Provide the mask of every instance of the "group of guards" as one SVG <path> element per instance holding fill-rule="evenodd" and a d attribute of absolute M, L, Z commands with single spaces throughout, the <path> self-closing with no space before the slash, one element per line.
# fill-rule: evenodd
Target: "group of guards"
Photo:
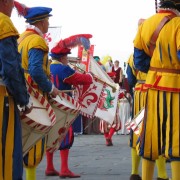
<path fill-rule="evenodd" d="M 23 177 L 23 165 L 26 170 L 26 180 L 36 180 L 36 168 L 46 153 L 47 160 L 47 167 L 44 173 L 48 176 L 56 176 L 74 178 L 80 177 L 80 175 L 74 173 L 69 170 L 68 164 L 69 150 L 73 144 L 74 134 L 71 126 L 65 138 L 59 147 L 61 160 L 61 166 L 60 171 L 56 171 L 53 165 L 53 153 L 46 152 L 46 144 L 48 136 L 47 134 L 41 139 L 23 156 L 22 147 L 22 133 L 20 117 L 19 106 L 25 114 L 29 113 L 33 110 L 33 105 L 26 87 L 27 83 L 33 88 L 44 96 L 48 101 L 48 96 L 56 97 L 59 94 L 60 90 L 71 90 L 72 85 L 82 84 L 87 85 L 91 84 L 93 79 L 91 74 L 82 74 L 78 73 L 67 65 L 68 63 L 67 55 L 71 53 L 71 49 L 67 48 L 59 48 L 57 45 L 52 48 L 50 55 L 52 59 L 52 65 L 48 59 L 49 51 L 48 46 L 44 38 L 44 34 L 48 32 L 50 13 L 53 9 L 46 7 L 36 7 L 28 8 L 24 6 L 23 10 L 21 4 L 13 0 L 0 0 L 0 81 L 0 117 L 0 171 L 0 180 L 21 180 Z M 28 25 L 24 33 L 20 35 L 10 19 L 13 7 L 15 6 L 19 12 L 25 18 Z"/>
<path fill-rule="evenodd" d="M 158 169 L 158 180 L 168 179 L 166 172 L 165 164 L 167 159 L 171 162 L 172 176 L 172 180 L 180 180 L 180 117 L 179 113 L 180 109 L 180 85 L 179 81 L 180 67 L 180 22 L 180 0 L 160 0 L 158 12 L 154 15 L 140 23 L 137 34 L 134 40 L 134 51 L 128 65 L 127 72 L 129 83 L 134 89 L 134 99 L 133 116 L 137 115 L 142 108 L 146 108 L 140 136 L 136 137 L 132 131 L 130 137 L 130 145 L 132 148 L 132 171 L 131 180 L 152 180 L 153 178 L 155 159 Z M 48 95 L 57 96 L 60 90 L 67 90 L 71 89 L 71 85 L 78 84 L 92 84 L 92 76 L 89 74 L 78 74 L 67 65 L 67 56 L 71 50 L 67 48 L 58 48 L 55 46 L 51 51 L 52 63 L 50 66 L 48 58 L 49 49 L 42 35 L 48 31 L 50 13 L 52 9 L 45 7 L 37 7 L 27 8 L 24 17 L 29 24 L 23 35 L 19 35 L 10 18 L 13 6 L 19 4 L 13 0 L 0 0 L 0 117 L 0 179 L 5 180 L 21 180 L 23 175 L 23 164 L 26 169 L 26 179 L 31 180 L 36 179 L 36 167 L 41 161 L 46 151 L 46 144 L 47 136 L 44 137 L 35 144 L 23 158 L 22 153 L 22 139 L 20 117 L 18 106 L 20 106 L 24 113 L 31 113 L 33 106 L 25 83 L 29 84 L 48 99 Z M 46 175 L 58 175 L 61 177 L 81 177 L 69 170 L 68 163 L 69 150 L 73 143 L 73 134 L 70 127 L 67 135 L 60 147 L 61 165 L 61 169 L 58 173 L 53 166 L 53 153 L 47 152 L 47 164 Z M 140 176 L 138 170 L 140 155 L 142 158 L 142 179 Z M 50 72 L 53 76 L 54 84 L 50 79 Z"/>

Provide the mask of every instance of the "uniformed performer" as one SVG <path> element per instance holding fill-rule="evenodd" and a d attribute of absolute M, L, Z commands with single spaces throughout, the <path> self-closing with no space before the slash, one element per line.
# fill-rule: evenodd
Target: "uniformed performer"
<path fill-rule="evenodd" d="M 21 127 L 20 116 L 17 104 L 24 110 L 24 114 L 30 112 L 32 108 L 32 104 L 29 100 L 29 95 L 27 91 L 26 86 L 24 75 L 24 72 L 21 66 L 21 57 L 18 52 L 17 41 L 19 34 L 17 30 L 14 26 L 10 18 L 12 10 L 14 6 L 14 0 L 0 0 L 0 180 L 22 180 L 23 174 L 22 146 L 22 132 Z"/>

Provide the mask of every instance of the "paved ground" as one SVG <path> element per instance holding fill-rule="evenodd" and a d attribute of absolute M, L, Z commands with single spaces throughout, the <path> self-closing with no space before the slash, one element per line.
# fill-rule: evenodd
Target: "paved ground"
<path fill-rule="evenodd" d="M 82 174 L 79 180 L 129 180 L 131 170 L 131 166 L 130 149 L 128 146 L 128 135 L 114 135 L 113 140 L 114 146 L 109 147 L 105 146 L 105 143 L 103 135 L 79 135 L 75 137 L 75 141 L 73 146 L 70 151 L 70 156 L 69 163 L 70 169 L 76 173 Z M 39 166 L 37 170 L 37 180 L 55 180 L 60 178 L 58 177 L 45 177 L 44 172 L 46 165 L 46 159 L 44 158 L 42 162 Z M 59 155 L 59 151 L 56 151 L 54 158 L 54 163 L 57 170 L 59 169 L 60 164 Z M 167 164 L 167 171 L 170 176 L 170 166 L 171 165 Z M 154 177 L 157 177 L 157 173 L 155 169 Z M 141 166 L 140 169 L 141 172 Z"/>

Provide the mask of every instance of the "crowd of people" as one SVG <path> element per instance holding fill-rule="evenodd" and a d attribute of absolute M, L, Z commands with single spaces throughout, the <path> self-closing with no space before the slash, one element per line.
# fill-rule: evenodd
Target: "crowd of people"
<path fill-rule="evenodd" d="M 120 88 L 120 92 L 118 97 L 120 120 L 116 119 L 111 125 L 105 121 L 100 119 L 99 124 L 100 132 L 103 133 L 105 140 L 107 146 L 113 146 L 112 138 L 115 133 L 128 134 L 130 138 L 129 143 L 131 150 L 132 168 L 130 180 L 153 180 L 154 168 L 156 162 L 158 173 L 157 180 L 168 180 L 169 178 L 166 172 L 166 160 L 170 161 L 172 173 L 172 180 L 178 180 L 180 177 L 180 127 L 179 123 L 180 119 L 179 113 L 180 95 L 179 79 L 180 67 L 179 32 L 180 0 L 160 0 L 157 13 L 146 19 L 141 19 L 138 23 L 138 31 L 133 41 L 134 45 L 134 50 L 127 63 L 127 67 L 126 71 L 129 88 L 124 90 L 124 83 L 123 72 L 118 60 L 113 61 L 111 57 L 103 64 L 98 56 L 92 57 L 99 65 Z M 0 180 L 21 180 L 23 176 L 23 167 L 26 169 L 26 180 L 36 180 L 36 169 L 46 154 L 47 166 L 45 172 L 45 176 L 58 176 L 62 178 L 78 178 L 81 176 L 72 172 L 69 167 L 68 163 L 69 151 L 73 144 L 74 136 L 73 125 L 69 127 L 66 135 L 61 144 L 59 144 L 61 166 L 58 172 L 53 163 L 53 152 L 46 151 L 48 133 L 46 134 L 33 145 L 23 157 L 22 138 L 21 115 L 30 113 L 33 109 L 33 104 L 27 88 L 27 84 L 29 85 L 39 93 L 49 102 L 49 96 L 55 97 L 58 96 L 61 90 L 69 90 L 68 95 L 72 98 L 72 85 L 90 85 L 93 81 L 93 77 L 91 73 L 84 73 L 85 69 L 79 58 L 74 69 L 69 66 L 67 56 L 71 53 L 71 49 L 62 47 L 55 45 L 50 51 L 43 35 L 48 32 L 50 14 L 53 9 L 46 7 L 35 7 L 22 9 L 21 4 L 13 0 L 0 0 L 0 101 L 0 123 Z M 19 11 L 18 11 L 25 19 L 28 25 L 25 31 L 20 35 L 10 19 L 14 5 Z M 143 120 L 139 135 L 135 134 L 133 130 L 127 131 L 125 127 L 126 120 L 136 118 L 143 108 L 145 111 Z M 139 172 L 139 165 L 142 158 L 142 176 Z M 83 71 L 78 73 L 78 68 Z M 49 62 L 49 54 L 51 58 Z"/>

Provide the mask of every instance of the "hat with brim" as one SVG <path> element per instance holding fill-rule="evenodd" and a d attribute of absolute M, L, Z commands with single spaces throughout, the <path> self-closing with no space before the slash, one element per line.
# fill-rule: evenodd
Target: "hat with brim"
<path fill-rule="evenodd" d="M 53 16 L 49 13 L 52 11 L 52 8 L 44 7 L 31 7 L 33 8 L 28 8 L 27 13 L 24 17 L 26 20 L 26 22 L 32 24 L 38 21 L 40 21 L 48 17 Z"/>
<path fill-rule="evenodd" d="M 69 55 L 67 54 L 71 54 L 71 49 L 67 48 L 60 48 L 57 46 L 53 48 L 52 48 L 50 53 L 49 54 L 52 58 L 59 59 L 64 56 Z"/>

